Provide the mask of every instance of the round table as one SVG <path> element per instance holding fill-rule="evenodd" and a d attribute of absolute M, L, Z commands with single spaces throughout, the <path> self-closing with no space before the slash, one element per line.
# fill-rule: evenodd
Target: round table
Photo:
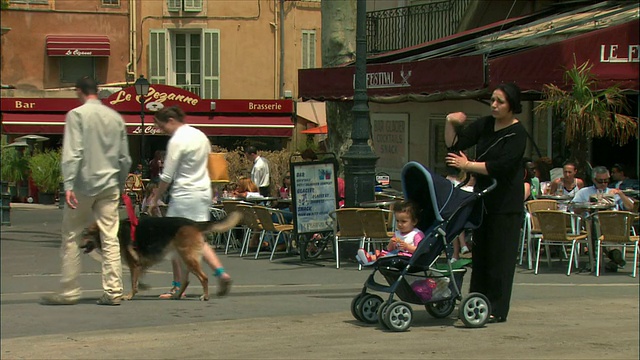
<path fill-rule="evenodd" d="M 540 199 L 550 199 L 558 201 L 568 201 L 572 199 L 573 198 L 567 195 L 538 195 L 537 198 Z"/>
<path fill-rule="evenodd" d="M 568 204 L 570 212 L 580 215 L 586 215 L 584 219 L 591 218 L 591 239 L 589 239 L 589 250 L 588 255 L 591 267 L 591 272 L 595 272 L 595 260 L 594 256 L 595 246 L 595 241 L 600 235 L 599 224 L 596 217 L 591 216 L 592 214 L 602 210 L 609 210 L 615 207 L 615 203 L 580 202 L 572 202 Z"/>
<path fill-rule="evenodd" d="M 389 199 L 391 200 L 378 200 L 366 201 L 359 203 L 360 207 L 365 208 L 367 208 L 386 207 L 396 203 L 398 201 L 394 199 Z"/>

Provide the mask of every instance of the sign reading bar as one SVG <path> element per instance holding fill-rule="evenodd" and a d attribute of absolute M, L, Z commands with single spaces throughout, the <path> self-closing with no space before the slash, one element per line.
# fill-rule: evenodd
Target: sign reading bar
<path fill-rule="evenodd" d="M 292 163 L 293 187 L 293 199 L 296 230 L 298 234 L 327 231 L 332 229 L 332 221 L 329 215 L 330 212 L 336 209 L 336 194 L 337 182 L 334 162 L 316 162 Z"/>

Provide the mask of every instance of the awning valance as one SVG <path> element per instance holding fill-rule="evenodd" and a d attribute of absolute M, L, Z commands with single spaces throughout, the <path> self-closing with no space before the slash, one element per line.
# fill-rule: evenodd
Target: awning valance
<path fill-rule="evenodd" d="M 46 38 L 46 48 L 48 56 L 73 56 L 100 57 L 106 57 L 110 56 L 110 42 L 108 36 L 90 36 L 68 35 L 48 35 Z"/>
<path fill-rule="evenodd" d="M 323 125 L 323 126 L 316 127 L 304 130 L 299 133 L 306 134 L 312 134 L 310 135 L 317 134 L 327 134 L 328 132 L 328 127 L 327 125 Z"/>
<path fill-rule="evenodd" d="M 294 126 L 290 117 L 280 116 L 201 116 L 195 115 L 186 117 L 186 122 L 200 129 L 208 136 L 258 136 L 281 137 L 290 137 Z M 3 113 L 2 125 L 3 133 L 12 134 L 63 134 L 64 128 L 65 114 L 24 113 Z M 146 116 L 144 129 L 142 129 L 140 115 L 122 115 L 125 120 L 128 134 L 140 134 L 143 130 L 146 135 L 160 135 L 161 131 L 153 125 L 153 116 Z"/>
<path fill-rule="evenodd" d="M 553 83 L 561 87 L 565 83 L 564 78 L 565 71 L 573 66 L 574 62 L 579 66 L 588 60 L 593 67 L 591 71 L 596 75 L 598 88 L 606 88 L 617 84 L 623 89 L 639 90 L 639 70 L 640 60 L 639 36 L 640 22 L 636 20 L 630 22 L 591 32 L 556 43 L 493 59 L 489 61 L 489 72 L 490 86 L 494 87 L 500 83 L 515 82 L 524 91 L 541 91 L 544 84 Z"/>
<path fill-rule="evenodd" d="M 468 91 L 484 88 L 484 70 L 483 59 L 482 55 L 451 58 L 442 58 L 403 63 L 371 64 L 367 66 L 367 92 L 370 97 L 381 96 L 390 96 L 410 94 L 425 94 L 442 91 Z M 340 100 L 352 98 L 354 93 L 354 78 L 355 70 L 353 66 L 345 67 L 313 69 L 303 69 L 298 71 L 299 95 L 302 99 L 329 100 Z"/>

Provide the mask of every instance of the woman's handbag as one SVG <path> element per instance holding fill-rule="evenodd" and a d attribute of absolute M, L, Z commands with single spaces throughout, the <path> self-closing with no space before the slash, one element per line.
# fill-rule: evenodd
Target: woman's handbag
<path fill-rule="evenodd" d="M 208 171 L 211 181 L 229 181 L 228 164 L 225 157 L 225 153 L 210 153 L 208 159 Z"/>

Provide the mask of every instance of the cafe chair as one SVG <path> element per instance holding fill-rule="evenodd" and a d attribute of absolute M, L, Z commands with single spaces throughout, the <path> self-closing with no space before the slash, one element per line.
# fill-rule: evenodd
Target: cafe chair
<path fill-rule="evenodd" d="M 639 238 L 637 235 L 632 235 L 632 225 L 636 215 L 628 211 L 599 211 L 596 216 L 600 226 L 600 235 L 596 242 L 596 276 L 600 276 L 600 263 L 602 255 L 602 247 L 621 247 L 625 248 L 628 246 L 633 246 L 633 264 L 632 277 L 636 277 L 636 270 L 639 250 L 638 246 Z M 623 249 L 622 254 L 626 253 Z"/>
<path fill-rule="evenodd" d="M 243 216 L 243 221 L 244 232 L 243 239 L 240 251 L 240 258 L 244 255 L 248 254 L 251 238 L 255 235 L 261 235 L 263 230 L 262 224 L 260 222 L 253 209 L 253 205 L 239 204 L 235 207 Z M 259 241 L 256 251 L 259 253 L 262 241 Z"/>
<path fill-rule="evenodd" d="M 532 200 L 525 202 L 525 207 L 523 227 L 520 242 L 520 250 L 519 265 L 523 264 L 525 247 L 527 252 L 528 267 L 529 271 L 533 267 L 532 254 L 533 253 L 532 249 L 535 243 L 532 243 L 532 239 L 536 240 L 540 238 L 542 235 L 538 219 L 532 216 L 533 213 L 540 210 L 557 210 L 558 203 L 554 200 L 541 199 L 539 200 Z M 548 254 L 548 246 L 546 250 Z"/>
<path fill-rule="evenodd" d="M 227 217 L 227 213 L 222 209 L 211 206 L 209 210 L 210 212 L 210 216 L 211 220 L 220 221 Z M 211 245 L 216 247 L 221 246 L 224 240 L 224 234 L 220 233 L 214 233 L 211 239 Z"/>
<path fill-rule="evenodd" d="M 229 247 L 237 248 L 241 247 L 241 244 L 235 235 L 237 231 L 244 233 L 246 228 L 244 225 L 244 221 L 241 221 L 237 226 L 229 230 L 226 234 L 226 239 L 225 254 L 228 254 Z M 237 206 L 244 203 L 240 201 L 236 201 L 224 200 L 222 202 L 223 206 L 223 210 L 228 214 L 233 212 L 237 210 Z"/>
<path fill-rule="evenodd" d="M 563 246 L 571 244 L 570 254 L 568 263 L 567 276 L 570 276 L 573 261 L 578 268 L 579 251 L 580 247 L 575 245 L 583 243 L 587 244 L 588 234 L 572 234 L 570 230 L 572 218 L 573 214 L 557 210 L 538 210 L 532 214 L 539 221 L 542 237 L 538 239 L 535 269 L 534 273 L 538 275 L 540 253 L 541 245 L 556 245 Z M 549 268 L 551 266 L 549 251 L 546 251 Z"/>
<path fill-rule="evenodd" d="M 362 225 L 361 219 L 358 213 L 359 208 L 342 208 L 328 213 L 333 220 L 334 232 L 334 246 L 336 261 L 336 268 L 340 268 L 340 259 L 339 242 L 353 242 L 358 241 L 360 248 L 364 247 L 365 234 Z"/>
<path fill-rule="evenodd" d="M 370 247 L 382 243 L 384 247 L 394 235 L 394 231 L 388 231 L 387 219 L 390 212 L 389 210 L 381 209 L 375 209 L 364 209 L 358 210 L 358 214 L 360 217 L 365 238 L 364 242 L 367 247 L 367 251 L 371 251 Z"/>
<path fill-rule="evenodd" d="M 255 257 L 257 259 L 259 255 L 262 242 L 267 238 L 271 247 L 271 255 L 269 260 L 272 261 L 278 244 L 278 240 L 282 233 L 285 235 L 286 247 L 286 252 L 289 252 L 291 247 L 291 234 L 294 228 L 292 224 L 274 224 L 272 215 L 278 213 L 279 211 L 275 209 L 271 209 L 261 206 L 253 206 L 252 208 L 260 223 L 262 228 L 259 245 Z"/>

